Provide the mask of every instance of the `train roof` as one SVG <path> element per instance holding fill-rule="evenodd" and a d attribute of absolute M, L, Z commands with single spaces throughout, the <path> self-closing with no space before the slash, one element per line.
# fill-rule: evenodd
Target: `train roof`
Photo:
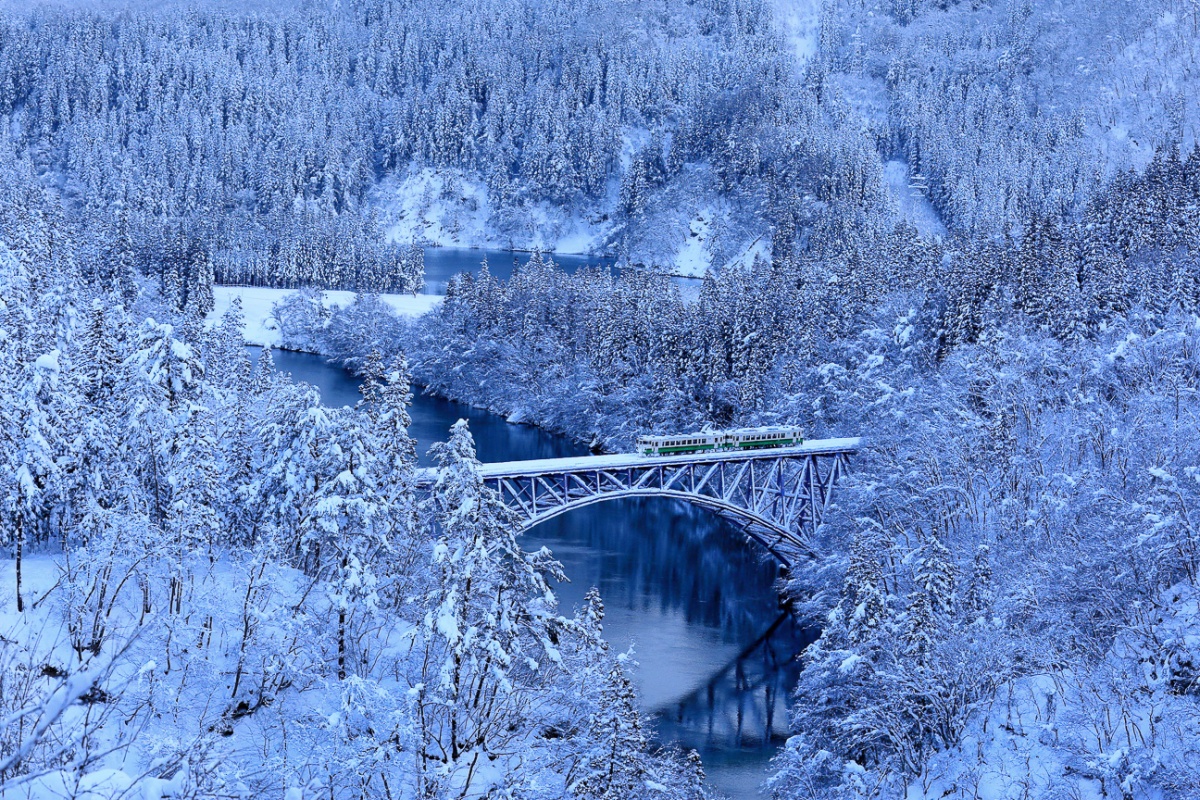
<path fill-rule="evenodd" d="M 725 429 L 708 431 L 686 432 L 667 434 L 647 434 L 639 435 L 637 439 L 642 440 L 687 437 L 695 437 L 736 434 L 749 434 L 799 430 L 799 426 L 791 425 L 781 425 L 777 426 L 764 426 L 749 428 Z"/>
<path fill-rule="evenodd" d="M 726 433 L 723 431 L 709 431 L 705 432 L 687 432 L 668 434 L 646 434 L 638 436 L 637 439 L 641 440 L 658 439 L 671 439 L 683 437 L 698 437 L 711 436 Z"/>

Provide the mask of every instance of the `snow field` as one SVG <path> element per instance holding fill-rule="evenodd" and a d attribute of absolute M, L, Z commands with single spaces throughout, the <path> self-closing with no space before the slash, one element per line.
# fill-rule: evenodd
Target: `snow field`
<path fill-rule="evenodd" d="M 205 321 L 211 325 L 217 323 L 232 304 L 234 298 L 240 298 L 245 319 L 245 340 L 247 344 L 266 346 L 280 346 L 281 334 L 273 312 L 275 304 L 295 290 L 260 287 L 228 286 L 214 286 L 214 307 Z M 383 294 L 380 298 L 402 317 L 415 317 L 423 315 L 440 304 L 442 297 L 434 295 L 409 295 Z M 323 296 L 325 305 L 331 309 L 335 306 L 344 308 L 353 302 L 356 293 L 349 291 L 324 291 Z"/>

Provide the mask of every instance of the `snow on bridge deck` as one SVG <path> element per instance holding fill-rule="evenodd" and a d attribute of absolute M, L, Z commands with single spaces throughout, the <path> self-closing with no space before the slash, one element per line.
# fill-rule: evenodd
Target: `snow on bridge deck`
<path fill-rule="evenodd" d="M 485 479 L 556 474 L 597 470 L 609 470 L 633 467 L 665 466 L 698 462 L 735 461 L 794 455 L 819 455 L 857 452 L 861 446 L 861 437 L 808 440 L 799 446 L 756 450 L 720 451 L 670 456 L 647 456 L 631 453 L 488 463 L 481 464 L 480 473 Z M 417 469 L 417 487 L 430 487 L 436 480 L 437 470 L 433 468 Z"/>

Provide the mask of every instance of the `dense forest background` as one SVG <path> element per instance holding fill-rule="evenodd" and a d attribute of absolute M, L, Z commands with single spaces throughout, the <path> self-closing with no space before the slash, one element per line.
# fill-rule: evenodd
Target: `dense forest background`
<path fill-rule="evenodd" d="M 442 450 L 442 503 L 416 509 L 403 481 L 413 459 L 405 435 L 406 364 L 428 388 L 616 450 L 638 433 L 786 421 L 820 434 L 864 434 L 871 443 L 812 548 L 823 556 L 793 573 L 787 590 L 826 632 L 806 656 L 790 741 L 771 787 L 780 797 L 1191 798 L 1200 782 L 1200 627 L 1197 530 L 1200 304 L 1200 9 L 1192 2 L 842 2 L 824 4 L 814 54 L 801 64 L 764 2 L 434 4 L 349 0 L 275 10 L 50 8 L 7 13 L 0 25 L 0 368 L 2 539 L 37 588 L 4 637 L 0 782 L 94 781 L 107 753 L 122 747 L 169 791 L 205 796 L 287 790 L 383 797 L 502 791 L 525 797 L 703 796 L 697 762 L 647 745 L 620 660 L 601 644 L 599 598 L 573 618 L 544 605 L 541 576 L 554 565 L 522 552 L 501 512 L 481 500 L 466 430 Z M 374 293 L 419 285 L 417 238 L 396 240 L 390 186 L 429 169 L 450 206 L 485 196 L 490 230 L 529 243 L 570 216 L 595 224 L 595 245 L 628 261 L 669 267 L 663 238 L 704 203 L 720 210 L 712 263 L 695 298 L 652 269 L 563 273 L 540 255 L 507 282 L 483 275 L 455 280 L 440 308 L 416 323 L 394 319 Z M 330 316 L 312 291 L 294 295 L 276 311 L 288 344 L 317 350 L 366 373 L 374 412 L 322 410 L 314 394 L 244 362 L 237 316 L 206 328 L 214 281 L 360 290 L 358 302 Z M 229 673 L 240 677 L 185 740 L 164 733 Z M 265 755 L 225 759 L 223 731 L 259 731 Z M 49 609 L 65 619 L 58 637 L 37 635 Z M 371 479 L 385 462 L 400 476 L 393 484 Z M 240 609 L 211 602 L 233 585 Z M 54 556 L 64 572 L 35 571 Z"/>

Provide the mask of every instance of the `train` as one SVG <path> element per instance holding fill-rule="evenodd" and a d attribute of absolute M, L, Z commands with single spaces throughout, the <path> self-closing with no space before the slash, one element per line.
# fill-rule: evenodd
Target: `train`
<path fill-rule="evenodd" d="M 804 441 L 803 432 L 798 427 L 778 426 L 763 427 L 725 431 L 710 431 L 663 436 L 639 436 L 635 443 L 636 453 L 645 456 L 654 456 L 754 450 L 759 449 L 801 445 Z"/>

